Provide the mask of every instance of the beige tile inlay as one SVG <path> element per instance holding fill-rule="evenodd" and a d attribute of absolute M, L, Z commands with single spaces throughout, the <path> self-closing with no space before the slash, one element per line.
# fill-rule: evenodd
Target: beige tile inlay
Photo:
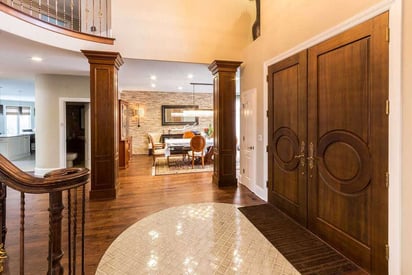
<path fill-rule="evenodd" d="M 109 247 L 100 261 L 96 274 L 187 274 L 300 274 L 265 238 L 237 209 L 235 205 L 216 203 L 202 203 L 170 208 L 156 213 L 137 222 L 122 233 Z"/>

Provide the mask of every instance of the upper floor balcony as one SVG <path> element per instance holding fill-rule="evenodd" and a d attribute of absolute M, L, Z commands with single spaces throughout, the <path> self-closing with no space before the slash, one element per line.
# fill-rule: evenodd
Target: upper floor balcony
<path fill-rule="evenodd" d="M 109 44 L 113 44 L 114 39 L 112 38 L 111 23 L 111 0 L 0 0 L 0 10 L 30 23 L 50 30 L 59 33 L 73 37 L 94 42 Z"/>

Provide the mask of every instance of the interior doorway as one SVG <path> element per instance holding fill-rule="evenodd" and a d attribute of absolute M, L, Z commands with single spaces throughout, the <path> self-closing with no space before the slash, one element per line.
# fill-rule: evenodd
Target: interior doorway
<path fill-rule="evenodd" d="M 256 110 L 257 102 L 256 98 L 257 90 L 255 89 L 251 89 L 241 93 L 240 112 L 241 119 L 240 136 L 240 174 L 239 181 L 244 185 L 249 188 L 252 192 L 257 193 L 256 186 L 256 150 L 255 152 L 256 144 L 256 127 L 257 121 Z"/>
<path fill-rule="evenodd" d="M 66 167 L 85 167 L 85 159 L 86 161 L 85 152 L 86 148 L 85 141 L 86 141 L 85 134 L 85 115 L 86 103 L 78 102 L 66 102 Z"/>
<path fill-rule="evenodd" d="M 60 159 L 60 166 L 68 168 L 71 167 L 83 167 L 90 168 L 90 110 L 90 100 L 82 98 L 61 98 L 60 101 Z"/>

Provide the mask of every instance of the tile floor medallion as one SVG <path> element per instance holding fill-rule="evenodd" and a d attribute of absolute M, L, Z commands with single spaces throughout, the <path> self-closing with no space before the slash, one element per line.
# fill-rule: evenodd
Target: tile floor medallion
<path fill-rule="evenodd" d="M 98 266 L 96 274 L 100 275 L 127 274 L 263 274 L 300 274 L 253 225 L 238 209 L 236 205 L 217 203 L 202 203 L 185 205 L 164 210 L 149 216 L 135 223 L 118 236 L 105 252 Z"/>

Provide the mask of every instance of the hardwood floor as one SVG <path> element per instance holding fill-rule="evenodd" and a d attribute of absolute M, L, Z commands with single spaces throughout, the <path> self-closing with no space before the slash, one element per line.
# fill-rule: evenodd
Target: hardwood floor
<path fill-rule="evenodd" d="M 85 250 L 86 274 L 94 274 L 98 264 L 105 251 L 114 239 L 127 228 L 139 220 L 163 209 L 190 203 L 211 202 L 218 202 L 234 204 L 243 206 L 260 204 L 265 203 L 241 184 L 237 187 L 219 188 L 212 183 L 212 173 L 182 174 L 167 176 L 151 176 L 151 169 L 152 157 L 139 155 L 132 158 L 128 169 L 120 170 L 119 177 L 119 189 L 117 199 L 108 201 L 89 201 L 87 192 L 86 207 L 86 225 Z M 25 240 L 25 274 L 45 274 L 47 270 L 48 214 L 47 210 L 48 204 L 48 196 L 42 195 L 26 195 Z M 8 188 L 7 207 L 7 226 L 8 230 L 6 242 L 6 247 L 9 257 L 6 264 L 6 274 L 19 274 L 18 264 L 19 258 L 18 254 L 19 242 L 20 209 L 19 200 L 20 194 Z"/>

